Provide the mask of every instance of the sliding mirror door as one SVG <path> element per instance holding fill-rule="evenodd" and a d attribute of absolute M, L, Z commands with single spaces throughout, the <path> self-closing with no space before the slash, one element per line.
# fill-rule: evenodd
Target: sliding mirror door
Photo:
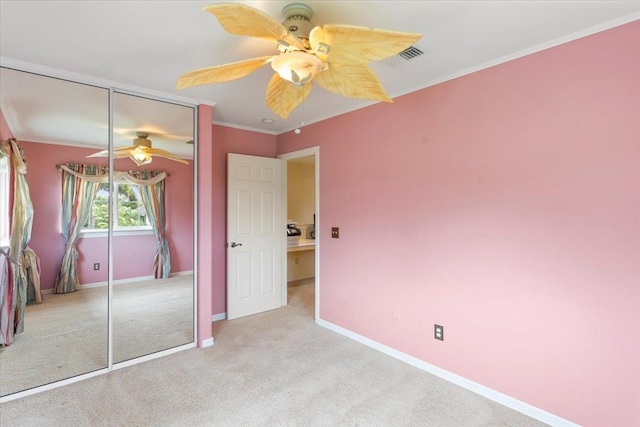
<path fill-rule="evenodd" d="M 113 96 L 113 144 L 114 166 L 113 207 L 114 225 L 112 241 L 113 279 L 112 313 L 113 331 L 113 362 L 117 363 L 189 343 L 194 342 L 194 284 L 193 277 L 194 255 L 194 144 L 195 108 L 116 92 Z"/>
<path fill-rule="evenodd" d="M 13 206 L 10 212 L 0 212 L 0 225 L 6 230 L 7 221 L 20 221 L 21 214 L 15 205 L 25 205 L 19 198 L 27 193 L 22 181 L 26 181 L 33 209 L 31 234 L 12 232 L 12 238 L 22 237 L 30 249 L 27 262 L 9 253 L 10 257 L 24 266 L 27 280 L 18 285 L 7 278 L 7 266 L 17 273 L 17 266 L 2 255 L 0 281 L 0 327 L 2 334 L 0 341 L 0 395 L 4 396 L 53 382 L 102 369 L 108 367 L 108 243 L 106 228 L 109 221 L 109 210 L 91 216 L 91 210 L 98 191 L 97 184 L 88 184 L 77 175 L 105 173 L 107 158 L 86 158 L 93 152 L 108 149 L 109 133 L 109 91 L 105 89 L 0 67 L 0 122 L 3 142 L 14 136 L 28 167 L 18 189 L 14 185 L 14 168 L 7 171 L 5 163 L 0 179 L 0 207 Z M 3 232 L 2 247 L 10 244 Z"/>

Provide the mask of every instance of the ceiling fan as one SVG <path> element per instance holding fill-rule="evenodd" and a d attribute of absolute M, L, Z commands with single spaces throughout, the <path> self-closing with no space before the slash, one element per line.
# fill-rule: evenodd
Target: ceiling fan
<path fill-rule="evenodd" d="M 185 164 L 189 164 L 187 161 L 167 151 L 160 149 L 152 148 L 151 140 L 148 139 L 149 134 L 145 132 L 136 132 L 137 138 L 133 140 L 133 145 L 117 147 L 113 149 L 113 158 L 121 158 L 130 157 L 138 166 L 142 166 L 151 163 L 153 156 L 157 156 L 162 157 Z M 109 150 L 104 150 L 88 156 L 86 157 L 108 157 L 109 153 Z"/>
<path fill-rule="evenodd" d="M 199 85 L 224 82 L 243 77 L 269 63 L 276 72 L 269 82 L 266 94 L 266 102 L 270 109 L 285 119 L 311 92 L 312 80 L 325 89 L 344 96 L 370 100 L 392 102 L 368 63 L 393 56 L 404 50 L 421 38 L 422 34 L 401 32 L 346 25 L 329 24 L 315 27 L 311 22 L 312 9 L 301 3 L 290 4 L 282 10 L 286 20 L 281 24 L 259 10 L 242 4 L 222 3 L 208 6 L 203 9 L 215 15 L 222 27 L 231 34 L 256 37 L 274 41 L 280 54 L 265 56 L 196 70 L 182 74 L 177 83 L 178 89 Z"/>

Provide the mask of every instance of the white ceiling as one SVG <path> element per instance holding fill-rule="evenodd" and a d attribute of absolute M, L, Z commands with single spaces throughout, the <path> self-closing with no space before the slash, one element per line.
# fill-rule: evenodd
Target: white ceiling
<path fill-rule="evenodd" d="M 128 89 L 172 99 L 214 103 L 214 122 L 277 134 L 295 129 L 302 122 L 311 123 L 369 105 L 361 100 L 345 98 L 316 86 L 307 100 L 285 121 L 270 111 L 264 102 L 264 93 L 273 71 L 267 66 L 239 80 L 177 91 L 175 85 L 179 75 L 191 70 L 276 53 L 273 44 L 263 40 L 229 34 L 222 29 L 215 17 L 201 9 L 215 1 L 14 1 L 0 0 L 0 53 L 2 65 L 29 69 L 33 64 L 80 75 L 89 79 L 103 79 Z M 422 56 L 396 66 L 376 62 L 372 66 L 390 96 L 394 97 L 529 53 L 640 18 L 640 1 L 610 1 L 305 1 L 315 11 L 312 20 L 315 25 L 334 23 L 422 33 L 424 37 L 414 45 L 426 52 Z M 292 1 L 243 1 L 282 22 L 281 10 Z M 262 118 L 274 118 L 275 124 L 264 125 Z M 47 96 L 46 91 L 38 91 L 32 97 Z M 130 129 L 141 125 L 132 117 Z"/>
<path fill-rule="evenodd" d="M 6 68 L 0 68 L 0 107 L 14 136 L 19 140 L 53 144 L 95 148 L 99 152 L 109 147 L 109 93 L 108 89 Z M 193 159 L 193 145 L 189 144 L 194 138 L 194 108 L 123 93 L 116 92 L 113 96 L 114 147 L 131 146 L 138 132 L 147 132 L 154 148 L 160 148 L 187 159 Z"/>

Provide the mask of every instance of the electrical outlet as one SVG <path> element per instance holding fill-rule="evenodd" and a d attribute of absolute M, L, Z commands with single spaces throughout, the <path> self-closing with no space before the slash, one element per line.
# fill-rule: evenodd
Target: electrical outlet
<path fill-rule="evenodd" d="M 93 268 L 95 270 L 100 270 L 100 263 L 94 263 Z"/>
<path fill-rule="evenodd" d="M 435 339 L 443 341 L 444 339 L 444 335 L 443 326 L 435 324 L 434 325 L 434 337 Z"/>
<path fill-rule="evenodd" d="M 339 238 L 339 227 L 332 227 L 331 232 L 331 237 L 334 238 Z"/>

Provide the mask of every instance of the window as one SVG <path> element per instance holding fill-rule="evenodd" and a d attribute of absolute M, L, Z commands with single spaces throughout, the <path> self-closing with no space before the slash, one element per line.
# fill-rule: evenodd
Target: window
<path fill-rule="evenodd" d="M 114 194 L 117 195 L 113 208 L 113 217 L 118 219 L 114 224 L 114 232 L 141 231 L 151 231 L 151 227 L 148 220 L 144 206 L 142 203 L 139 188 L 138 186 L 124 182 L 116 182 L 114 185 Z M 109 222 L 109 183 L 102 183 L 99 186 L 92 208 L 92 213 L 83 228 L 82 232 L 98 232 L 107 230 Z"/>
<path fill-rule="evenodd" d="M 10 193 L 10 165 L 8 157 L 2 157 L 0 160 L 0 246 L 9 246 L 10 242 L 10 214 L 9 210 L 10 200 L 9 201 Z"/>

